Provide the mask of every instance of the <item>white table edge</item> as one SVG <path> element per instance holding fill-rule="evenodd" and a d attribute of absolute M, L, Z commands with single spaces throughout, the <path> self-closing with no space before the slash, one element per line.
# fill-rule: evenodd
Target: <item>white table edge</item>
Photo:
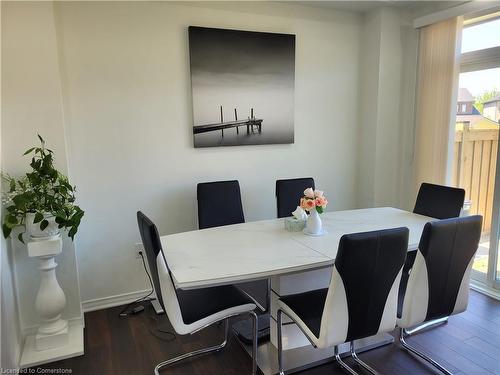
<path fill-rule="evenodd" d="M 230 276 L 217 279 L 202 280 L 194 282 L 180 282 L 176 279 L 174 274 L 172 273 L 173 280 L 176 288 L 186 290 L 220 286 L 254 281 L 267 279 L 273 276 L 279 276 L 305 272 L 332 266 L 334 262 L 334 259 L 326 259 L 326 260 L 309 265 L 295 266 L 280 270 L 272 270 L 264 272 L 235 276 Z"/>

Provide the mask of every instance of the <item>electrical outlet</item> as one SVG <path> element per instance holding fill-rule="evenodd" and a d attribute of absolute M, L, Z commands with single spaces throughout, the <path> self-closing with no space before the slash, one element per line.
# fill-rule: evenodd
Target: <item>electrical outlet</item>
<path fill-rule="evenodd" d="M 140 253 L 141 251 L 144 256 L 144 251 L 143 244 L 141 243 L 136 243 L 134 246 L 134 250 L 135 256 L 137 259 L 141 259 L 141 254 L 140 256 L 139 251 Z"/>

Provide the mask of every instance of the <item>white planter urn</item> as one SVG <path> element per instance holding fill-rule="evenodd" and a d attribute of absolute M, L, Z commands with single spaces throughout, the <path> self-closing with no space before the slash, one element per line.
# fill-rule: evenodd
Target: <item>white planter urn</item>
<path fill-rule="evenodd" d="M 315 208 L 311 210 L 309 215 L 307 219 L 306 228 L 307 233 L 313 235 L 319 235 L 323 233 L 322 222 L 320 217 L 316 209 Z"/>
<path fill-rule="evenodd" d="M 43 230 L 40 229 L 40 222 L 34 224 L 35 213 L 26 213 L 26 229 L 29 236 L 34 240 L 49 239 L 56 238 L 60 236 L 60 230 L 57 223 L 55 221 L 55 216 L 49 213 L 44 214 L 44 219 L 48 221 L 48 226 Z"/>
<path fill-rule="evenodd" d="M 35 309 L 41 319 L 41 324 L 38 329 L 35 339 L 35 346 L 36 350 L 44 350 L 51 349 L 67 345 L 68 341 L 68 322 L 60 317 L 66 305 L 66 298 L 64 292 L 58 282 L 56 275 L 56 267 L 55 256 L 61 253 L 62 249 L 62 242 L 61 235 L 49 230 L 50 235 L 39 229 L 39 224 L 34 224 L 38 227 L 38 231 L 34 233 L 44 236 L 31 236 L 27 245 L 29 257 L 39 258 L 40 283 L 35 302 Z"/>

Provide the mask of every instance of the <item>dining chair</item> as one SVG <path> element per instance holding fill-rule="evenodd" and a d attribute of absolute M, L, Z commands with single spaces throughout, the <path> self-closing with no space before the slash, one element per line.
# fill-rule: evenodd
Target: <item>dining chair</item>
<path fill-rule="evenodd" d="M 197 188 L 198 214 L 198 221 L 199 229 L 203 229 L 234 224 L 245 223 L 242 205 L 240 186 L 238 180 L 230 180 L 228 181 L 219 181 L 198 183 Z M 270 291 L 270 284 L 269 280 L 259 280 L 257 281 L 238 283 L 237 288 L 251 298 L 261 311 L 265 311 L 269 305 Z M 261 331 L 258 332 L 262 339 L 266 339 L 269 335 L 266 329 L 266 321 L 262 318 Z M 254 340 L 247 333 L 241 338 L 245 341 Z M 259 302 L 258 296 L 265 296 L 266 302 Z M 245 331 L 251 331 L 247 329 L 248 324 L 245 322 L 238 324 L 238 326 L 245 325 Z M 241 332 L 237 333 L 241 336 Z"/>
<path fill-rule="evenodd" d="M 465 189 L 426 183 L 422 183 L 419 190 L 413 212 L 422 215 L 432 217 L 438 219 L 445 219 L 457 217 L 459 216 L 464 203 L 465 193 Z"/>
<path fill-rule="evenodd" d="M 242 223 L 245 222 L 242 205 L 239 182 L 235 179 L 230 181 L 222 181 L 199 183 L 197 186 L 198 215 L 199 229 Z"/>
<path fill-rule="evenodd" d="M 189 290 L 176 289 L 164 252 L 156 226 L 146 215 L 139 211 L 137 217 L 139 229 L 149 266 L 158 301 L 165 312 L 176 333 L 182 335 L 193 334 L 215 323 L 224 321 L 224 340 L 221 344 L 196 350 L 162 362 L 156 365 L 154 373 L 158 375 L 160 370 L 169 365 L 204 354 L 219 351 L 226 346 L 229 336 L 229 318 L 238 315 L 250 315 L 253 323 L 252 368 L 252 375 L 257 373 L 257 317 L 254 311 L 256 307 L 252 300 L 237 288 L 231 285 Z"/>
<path fill-rule="evenodd" d="M 278 359 L 279 373 L 284 375 L 282 335 L 282 314 L 288 316 L 301 330 L 315 348 L 324 348 L 333 347 L 335 359 L 342 369 L 351 374 L 358 374 L 341 359 L 337 346 L 350 341 L 350 351 L 353 358 L 362 368 L 374 374 L 377 372 L 358 357 L 355 348 L 355 340 L 391 331 L 395 328 L 397 315 L 397 293 L 402 269 L 408 246 L 409 228 L 396 228 L 384 230 L 343 235 L 340 241 L 329 287 L 283 297 L 278 300 L 277 321 Z"/>
<path fill-rule="evenodd" d="M 303 195 L 304 190 L 310 187 L 314 189 L 315 187 L 314 179 L 310 177 L 308 178 L 280 179 L 276 181 L 276 188 L 275 192 L 277 201 L 277 217 L 279 218 L 292 216 L 292 213 L 296 208 L 299 205 L 300 199 Z"/>
<path fill-rule="evenodd" d="M 438 219 L 446 219 L 459 217 L 464 203 L 465 193 L 465 189 L 427 183 L 422 183 L 419 190 L 413 212 L 417 214 L 423 215 Z M 407 288 L 408 279 L 416 257 L 416 251 L 408 252 L 404 267 L 400 286 L 399 297 L 399 301 L 400 309 L 404 298 L 405 292 Z M 415 333 L 428 326 L 426 323 L 424 326 L 414 328 L 408 332 Z M 443 319 L 437 323 L 445 322 L 447 320 Z"/>
<path fill-rule="evenodd" d="M 397 324 L 400 332 L 399 339 L 404 349 L 428 362 L 447 375 L 452 373 L 427 355 L 411 346 L 405 341 L 406 329 L 426 322 L 457 314 L 466 310 L 468 303 L 470 276 L 475 254 L 478 248 L 482 225 L 482 216 L 477 215 L 467 217 L 447 219 L 426 224 L 421 237 L 414 265 L 410 274 L 406 293 L 401 310 L 398 314 Z"/>

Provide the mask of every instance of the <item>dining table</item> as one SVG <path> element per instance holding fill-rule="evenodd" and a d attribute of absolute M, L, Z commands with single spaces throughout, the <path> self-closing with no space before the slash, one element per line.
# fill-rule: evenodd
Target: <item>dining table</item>
<path fill-rule="evenodd" d="M 260 343 L 258 349 L 258 366 L 264 374 L 277 374 L 276 308 L 278 299 L 282 296 L 328 287 L 340 240 L 343 235 L 347 234 L 401 227 L 407 227 L 409 231 L 408 252 L 417 250 L 422 232 L 426 223 L 435 219 L 392 207 L 369 208 L 326 212 L 321 215 L 324 232 L 318 237 L 301 232 L 290 232 L 285 229 L 284 218 L 256 221 L 161 236 L 162 245 L 176 289 L 197 289 L 232 284 L 236 285 L 255 280 L 268 280 L 269 290 L 268 310 L 269 314 L 270 340 Z M 283 342 L 285 370 L 290 373 L 304 370 L 333 360 L 333 349 L 315 349 L 292 320 L 283 319 Z M 383 333 L 361 340 L 356 340 L 355 345 L 359 353 L 394 342 L 391 334 Z M 348 344 L 339 345 L 339 352 L 346 356 L 349 351 Z M 250 351 L 250 347 L 242 342 L 243 347 Z"/>

